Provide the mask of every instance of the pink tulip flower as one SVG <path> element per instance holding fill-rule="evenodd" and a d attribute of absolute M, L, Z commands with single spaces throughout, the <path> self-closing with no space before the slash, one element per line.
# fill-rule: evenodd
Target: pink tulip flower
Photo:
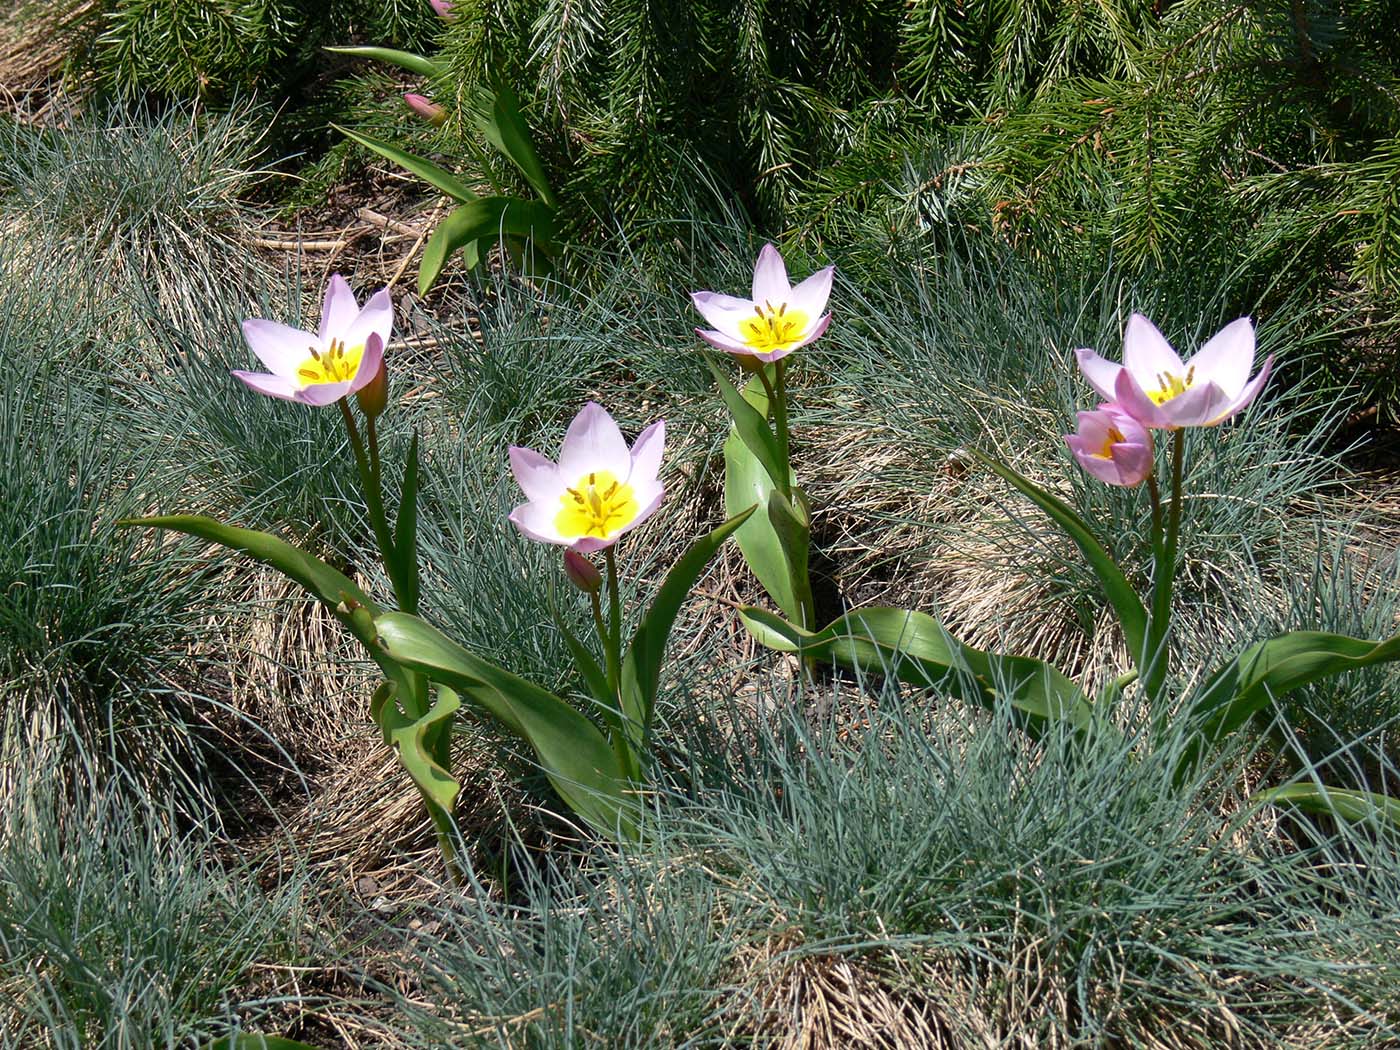
<path fill-rule="evenodd" d="M 824 314 L 832 286 L 834 267 L 829 266 L 818 271 L 795 287 L 790 284 L 782 257 L 771 244 L 765 244 L 755 264 L 751 300 L 708 291 L 691 293 L 694 305 L 713 329 L 696 331 L 707 343 L 732 354 L 750 356 L 764 363 L 775 361 L 820 337 L 830 324 L 831 314 Z"/>
<path fill-rule="evenodd" d="M 343 276 L 332 276 L 325 295 L 319 330 L 314 334 L 266 319 L 248 319 L 241 324 L 246 341 L 270 373 L 234 370 L 232 374 L 254 390 L 272 397 L 318 406 L 331 404 L 371 384 L 381 372 L 383 351 L 392 331 L 393 307 L 387 287 L 378 292 L 361 308 Z"/>
<path fill-rule="evenodd" d="M 1109 485 L 1132 487 L 1142 483 L 1154 471 L 1153 441 L 1149 431 L 1118 404 L 1105 403 L 1098 410 L 1078 412 L 1078 433 L 1063 436 L 1078 463 L 1089 473 Z"/>
<path fill-rule="evenodd" d="M 664 447 L 665 423 L 662 419 L 642 431 L 630 450 L 617 425 L 601 406 L 591 401 L 574 418 L 564 438 L 557 465 L 533 450 L 512 445 L 508 452 L 512 472 L 528 500 L 514 509 L 508 517 L 524 535 L 542 542 L 566 546 L 583 554 L 605 549 L 649 517 L 659 506 L 665 493 L 658 477 Z"/>
<path fill-rule="evenodd" d="M 440 126 L 447 120 L 447 114 L 443 107 L 425 96 L 415 93 L 405 93 L 402 97 L 407 105 L 415 114 L 434 125 Z"/>
<path fill-rule="evenodd" d="M 445 20 L 450 21 L 456 17 L 452 12 L 453 4 L 448 0 L 429 0 L 431 6 L 438 16 Z"/>
<path fill-rule="evenodd" d="M 1255 357 L 1254 327 L 1248 317 L 1235 320 L 1206 342 L 1189 362 L 1184 363 L 1158 330 L 1144 315 L 1133 313 L 1124 332 L 1123 364 L 1111 363 L 1088 348 L 1075 351 L 1079 366 L 1091 385 L 1104 397 L 1114 401 L 1146 427 L 1160 429 L 1216 425 L 1230 418 L 1254 401 L 1272 369 L 1273 357 L 1267 358 L 1258 375 L 1250 379 Z"/>

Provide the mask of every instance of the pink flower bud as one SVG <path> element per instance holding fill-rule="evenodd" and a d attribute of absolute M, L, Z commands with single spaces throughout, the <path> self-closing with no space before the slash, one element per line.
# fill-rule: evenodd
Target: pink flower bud
<path fill-rule="evenodd" d="M 441 126 L 446 120 L 447 116 L 446 112 L 441 105 L 435 103 L 423 95 L 414 93 L 407 93 L 403 95 L 404 101 L 413 112 L 427 121 L 437 126 Z"/>
<path fill-rule="evenodd" d="M 452 13 L 453 4 L 448 0 L 429 0 L 431 6 L 438 16 L 445 20 L 450 21 L 455 17 Z"/>
<path fill-rule="evenodd" d="M 600 571 L 591 561 L 575 550 L 569 549 L 564 552 L 564 566 L 566 574 L 572 583 L 580 590 L 586 593 L 595 594 L 599 592 L 603 583 Z"/>
<path fill-rule="evenodd" d="M 1078 413 L 1078 432 L 1063 436 L 1078 463 L 1093 476 L 1110 485 L 1132 487 L 1142 483 L 1153 471 L 1153 443 L 1149 431 L 1117 403 L 1104 403 L 1095 411 Z"/>

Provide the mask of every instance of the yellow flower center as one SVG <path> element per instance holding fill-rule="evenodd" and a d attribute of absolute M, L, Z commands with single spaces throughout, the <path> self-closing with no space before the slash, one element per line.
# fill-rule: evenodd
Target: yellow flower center
<path fill-rule="evenodd" d="M 631 485 L 619 482 L 610 471 L 588 472 L 574 487 L 568 488 L 560 498 L 562 506 L 555 519 L 556 528 L 563 538 L 575 539 L 587 536 L 605 539 L 637 518 L 639 507 Z"/>
<path fill-rule="evenodd" d="M 1125 435 L 1114 426 L 1110 426 L 1102 446 L 1098 451 L 1090 454 L 1096 458 L 1112 460 L 1111 449 L 1114 444 L 1121 443 L 1126 440 Z"/>
<path fill-rule="evenodd" d="M 1180 395 L 1190 388 L 1194 380 L 1194 366 L 1187 370 L 1186 376 L 1183 378 L 1170 373 L 1158 373 L 1157 378 L 1159 385 L 1157 390 L 1147 391 L 1148 396 L 1156 405 L 1160 405 Z"/>
<path fill-rule="evenodd" d="M 775 309 L 769 302 L 762 305 L 754 304 L 755 317 L 742 319 L 739 323 L 739 328 L 744 344 L 758 352 L 769 352 L 788 348 L 799 341 L 807 329 L 809 317 L 800 309 L 790 309 L 786 303 L 781 304 Z"/>
<path fill-rule="evenodd" d="M 335 339 L 326 351 L 318 351 L 315 347 L 309 348 L 309 356 L 298 369 L 296 374 L 303 388 L 313 385 L 351 381 L 358 372 L 365 348 L 363 344 L 347 350 L 343 341 Z"/>

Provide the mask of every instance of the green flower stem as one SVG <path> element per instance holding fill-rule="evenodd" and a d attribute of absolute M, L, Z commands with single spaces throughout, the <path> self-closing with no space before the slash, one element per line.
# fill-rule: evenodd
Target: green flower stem
<path fill-rule="evenodd" d="M 1154 569 L 1146 652 L 1143 658 L 1143 685 L 1150 699 L 1159 701 L 1169 668 L 1170 654 L 1169 640 L 1172 593 L 1178 558 L 1180 527 L 1182 515 L 1185 443 L 1182 429 L 1172 431 L 1171 468 L 1171 502 L 1166 511 L 1164 526 L 1160 495 L 1153 478 L 1150 490 L 1153 497 L 1153 535 Z"/>
<path fill-rule="evenodd" d="M 776 479 L 780 492 L 790 504 L 792 500 L 790 477 L 789 441 L 787 410 L 785 395 L 785 370 L 784 363 L 781 359 L 775 364 L 776 386 L 767 373 L 766 366 L 760 365 L 757 372 L 766 394 L 774 419 L 782 477 Z"/>
<path fill-rule="evenodd" d="M 456 847 L 454 836 L 456 829 L 450 814 L 435 802 L 423 796 L 424 803 L 434 827 L 435 836 L 449 882 L 455 888 L 464 888 L 467 882 Z"/>
<path fill-rule="evenodd" d="M 606 671 L 609 689 L 616 697 L 620 688 L 620 670 L 614 657 L 611 633 L 603 617 L 600 593 L 596 590 L 590 593 L 593 618 L 599 641 L 603 648 L 605 656 Z"/>

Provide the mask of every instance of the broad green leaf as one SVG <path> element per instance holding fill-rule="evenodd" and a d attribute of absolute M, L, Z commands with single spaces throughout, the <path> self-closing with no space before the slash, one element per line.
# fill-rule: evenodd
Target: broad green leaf
<path fill-rule="evenodd" d="M 1195 699 L 1187 719 L 1197 736 L 1183 764 L 1191 762 L 1204 746 L 1218 742 L 1268 706 L 1269 702 L 1315 681 L 1360 668 L 1400 660 L 1400 635 L 1379 642 L 1322 632 L 1302 631 L 1282 635 L 1252 645 L 1212 675 Z"/>
<path fill-rule="evenodd" d="M 639 624 L 623 660 L 621 682 L 623 713 L 638 742 L 643 744 L 650 726 L 652 710 L 659 687 L 660 675 L 666 645 L 680 609 L 689 596 L 697 581 L 724 541 L 748 520 L 756 508 L 751 506 L 694 542 L 669 571 L 647 612 Z"/>
<path fill-rule="evenodd" d="M 385 743 L 394 747 L 402 764 L 422 793 L 445 812 L 450 813 L 461 786 L 450 770 L 450 734 L 453 718 L 460 707 L 460 699 L 454 689 L 438 683 L 436 701 L 423 716 L 415 718 L 399 707 L 396 684 L 386 681 L 377 688 L 371 700 L 371 715 L 381 729 Z"/>
<path fill-rule="evenodd" d="M 458 178 L 432 162 L 409 152 L 389 142 L 332 124 L 331 126 L 356 142 L 377 153 L 427 182 L 448 196 L 463 204 L 479 199 L 477 194 Z"/>
<path fill-rule="evenodd" d="M 1252 797 L 1255 802 L 1279 805 L 1292 805 L 1306 811 L 1334 817 L 1349 822 L 1366 822 L 1381 817 L 1400 828 L 1400 799 L 1379 793 L 1329 787 L 1312 783 L 1300 783 L 1258 792 Z"/>
<path fill-rule="evenodd" d="M 603 734 L 588 718 L 554 695 L 470 652 L 421 619 L 404 613 L 388 612 L 375 618 L 380 640 L 392 659 L 458 691 L 467 700 L 522 738 L 534 751 L 541 767 L 564 802 L 601 833 L 635 835 L 635 806 L 625 774 Z"/>
<path fill-rule="evenodd" d="M 518 98 L 510 88 L 502 84 L 496 87 L 488 115 L 484 110 L 478 114 L 478 123 L 489 141 L 517 167 L 545 204 L 552 208 L 557 206 L 557 200 L 551 188 L 542 164 L 533 146 L 528 127 L 521 111 Z"/>
<path fill-rule="evenodd" d="M 374 46 L 341 46 L 339 47 L 325 47 L 327 51 L 389 62 L 417 75 L 426 76 L 434 76 L 441 72 L 440 67 L 433 61 L 423 56 L 400 50 Z"/>
<path fill-rule="evenodd" d="M 738 609 L 744 625 L 761 644 L 776 650 L 819 659 L 868 672 L 892 675 L 914 686 L 940 689 L 990 708 L 1001 697 L 1029 720 L 1033 731 L 1050 722 L 1066 721 L 1077 728 L 1087 728 L 1093 720 L 1093 707 L 1081 689 L 1056 668 L 1035 658 L 987 653 L 957 641 L 932 617 L 922 612 L 883 607 L 861 609 L 843 616 L 819 632 L 808 632 L 769 612 L 752 607 Z"/>
<path fill-rule="evenodd" d="M 791 619 L 802 620 L 802 602 L 793 584 L 793 575 L 783 539 L 776 531 L 767 513 L 752 515 L 734 535 L 749 568 L 777 607 Z M 767 471 L 752 454 L 737 433 L 732 429 L 723 446 L 725 465 L 724 488 L 725 513 L 732 517 L 756 505 L 766 509 L 773 498 L 782 499 Z"/>
<path fill-rule="evenodd" d="M 1084 520 L 1064 502 L 1041 488 L 1008 466 L 973 448 L 972 455 L 1028 498 L 1057 523 L 1076 544 L 1098 578 L 1119 621 L 1130 653 L 1135 662 L 1143 660 L 1147 635 L 1147 612 L 1141 600 L 1121 570 Z"/>
<path fill-rule="evenodd" d="M 751 380 L 743 394 L 730 381 L 709 355 L 702 356 L 713 374 L 732 419 L 734 429 L 748 450 L 762 465 L 775 486 L 781 487 L 783 478 L 791 476 L 790 465 L 783 462 L 777 440 L 767 421 L 768 403 L 766 393 L 758 380 Z"/>
<path fill-rule="evenodd" d="M 419 471 L 419 437 L 415 429 L 405 465 L 394 529 L 393 576 L 399 591 L 398 596 L 402 611 L 416 614 L 418 610 L 419 592 L 419 571 L 416 536 Z"/>
<path fill-rule="evenodd" d="M 461 205 L 448 215 L 429 238 L 420 264 L 419 277 L 419 294 L 425 294 L 435 281 L 452 252 L 481 240 L 490 242 L 505 234 L 532 238 L 539 247 L 550 251 L 555 236 L 554 215 L 549 207 L 540 203 L 505 197 L 487 197 Z"/>
<path fill-rule="evenodd" d="M 778 538 L 788 570 L 793 593 L 803 614 L 800 619 L 805 626 L 816 627 L 809 574 L 810 524 L 805 495 L 795 484 L 790 489 L 792 501 L 786 500 L 778 490 L 771 492 L 766 510 L 769 522 Z"/>
<path fill-rule="evenodd" d="M 206 1045 L 204 1050 L 318 1050 L 318 1048 L 305 1043 L 283 1037 L 246 1033 L 233 1036 L 226 1036 L 215 1040 Z"/>

